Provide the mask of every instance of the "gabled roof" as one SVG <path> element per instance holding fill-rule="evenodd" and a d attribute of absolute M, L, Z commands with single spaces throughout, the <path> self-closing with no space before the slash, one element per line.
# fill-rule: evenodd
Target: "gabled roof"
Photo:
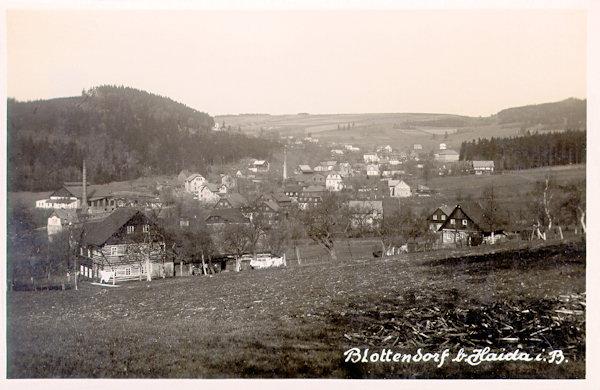
<path fill-rule="evenodd" d="M 450 149 L 445 149 L 447 150 L 442 150 L 436 151 L 435 155 L 459 155 L 459 153 L 454 150 Z"/>
<path fill-rule="evenodd" d="M 299 167 L 300 171 L 305 172 L 311 172 L 313 171 L 309 165 L 299 165 Z"/>
<path fill-rule="evenodd" d="M 291 198 L 284 193 L 274 192 L 276 193 L 271 193 L 267 195 L 267 198 L 269 198 L 279 203 L 287 203 L 291 202 Z"/>
<path fill-rule="evenodd" d="M 244 207 L 248 205 L 248 201 L 245 197 L 238 193 L 232 193 L 225 196 L 224 196 L 218 201 L 221 202 L 226 202 L 233 208 L 239 208 Z"/>
<path fill-rule="evenodd" d="M 455 206 L 451 206 L 444 204 L 438 207 L 446 216 L 449 216 L 452 211 L 454 210 Z"/>
<path fill-rule="evenodd" d="M 141 211 L 129 208 L 118 208 L 105 218 L 99 221 L 89 222 L 84 225 L 82 240 L 84 244 L 101 246 L 114 234 L 136 215 L 141 214 L 144 218 L 148 218 Z"/>
<path fill-rule="evenodd" d="M 305 187 L 302 191 L 303 193 L 312 192 L 325 192 L 326 190 L 326 188 L 324 186 L 320 185 L 312 185 Z"/>
<path fill-rule="evenodd" d="M 274 201 L 272 200 L 269 200 L 262 202 L 274 211 L 277 212 L 280 208 L 278 204 Z"/>
<path fill-rule="evenodd" d="M 410 186 L 405 182 L 403 180 L 391 179 L 392 180 L 388 180 L 388 187 L 395 187 L 399 186 L 401 187 L 410 188 Z"/>
<path fill-rule="evenodd" d="M 458 209 L 462 210 L 463 213 L 474 222 L 481 231 L 486 232 L 488 231 L 487 226 L 485 219 L 485 212 L 477 202 L 473 201 L 464 201 L 454 207 L 454 208 L 446 220 L 440 228 L 440 230 L 444 228 L 448 225 L 451 218 L 456 214 Z"/>
<path fill-rule="evenodd" d="M 212 193 L 218 192 L 221 185 L 219 185 L 212 183 L 207 183 L 203 185 L 202 185 L 200 189 L 201 190 L 205 187 L 209 189 Z"/>

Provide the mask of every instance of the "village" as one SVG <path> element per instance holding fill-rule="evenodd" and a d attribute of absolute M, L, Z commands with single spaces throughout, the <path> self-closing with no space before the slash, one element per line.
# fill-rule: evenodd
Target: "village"
<path fill-rule="evenodd" d="M 325 249 L 332 259 L 336 259 L 335 240 L 369 239 L 372 244 L 366 252 L 368 257 L 392 256 L 410 252 L 495 244 L 510 239 L 533 238 L 532 222 L 523 220 L 508 224 L 472 198 L 442 200 L 425 184 L 415 184 L 414 177 L 456 175 L 490 176 L 494 174 L 494 161 L 459 161 L 459 153 L 440 142 L 438 150 L 425 152 L 420 144 L 413 144 L 408 150 L 398 151 L 387 144 L 368 151 L 349 144 L 327 144 L 319 146 L 330 151 L 330 160 L 288 166 L 287 151 L 304 153 L 305 149 L 319 143 L 319 139 L 312 137 L 299 138 L 287 137 L 284 142 L 283 159 L 280 168 L 265 160 L 249 160 L 245 167 L 231 166 L 229 172 L 207 175 L 183 170 L 174 180 L 157 181 L 155 191 L 108 191 L 87 182 L 84 161 L 82 182 L 67 182 L 48 197 L 35 202 L 36 209 L 45 211 L 47 218 L 46 230 L 50 241 L 67 237 L 74 257 L 68 261 L 69 282 L 75 280 L 114 285 L 125 281 L 191 275 L 207 275 L 215 273 L 284 266 L 290 261 L 299 263 L 310 260 L 301 254 L 300 243 L 310 242 Z"/>

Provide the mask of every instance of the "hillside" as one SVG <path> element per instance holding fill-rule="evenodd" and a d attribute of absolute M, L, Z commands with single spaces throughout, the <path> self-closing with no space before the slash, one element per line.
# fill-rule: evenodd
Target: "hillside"
<path fill-rule="evenodd" d="M 496 115 L 497 119 L 500 124 L 513 123 L 519 123 L 525 126 L 533 126 L 538 125 L 558 127 L 562 127 L 568 129 L 577 129 L 584 130 L 586 127 L 586 105 L 587 101 L 573 98 L 570 98 L 559 102 L 548 103 L 511 108 L 500 111 Z"/>
<path fill-rule="evenodd" d="M 458 150 L 463 142 L 479 138 L 510 137 L 523 134 L 528 130 L 532 132 L 563 131 L 567 129 L 586 130 L 586 100 L 570 99 L 559 102 L 505 109 L 490 117 L 470 117 L 446 114 L 427 113 L 327 114 L 312 115 L 304 113 L 292 115 L 245 114 L 216 116 L 215 121 L 247 134 L 310 136 L 318 138 L 323 141 L 342 143 L 350 143 L 365 148 L 371 148 L 378 145 L 387 144 L 399 149 L 407 149 L 417 142 L 426 150 L 436 149 L 442 141 L 449 147 Z"/>
<path fill-rule="evenodd" d="M 88 180 L 96 184 L 122 180 L 129 180 L 145 175 L 175 174 L 184 169 L 206 172 L 211 164 L 232 162 L 245 157 L 268 158 L 274 143 L 240 134 L 218 133 L 211 131 L 214 121 L 210 116 L 167 98 L 131 88 L 108 86 L 101 86 L 82 92 L 81 96 L 29 102 L 19 102 L 13 99 L 8 99 L 7 114 L 9 178 L 8 185 L 10 190 L 46 190 L 55 188 L 64 181 L 80 180 L 82 159 L 86 158 L 88 169 Z"/>

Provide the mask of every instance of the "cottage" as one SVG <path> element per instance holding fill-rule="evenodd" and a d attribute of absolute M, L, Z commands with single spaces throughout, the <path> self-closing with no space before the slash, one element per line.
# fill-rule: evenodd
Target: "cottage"
<path fill-rule="evenodd" d="M 193 174 L 186 178 L 184 185 L 185 191 L 194 194 L 196 194 L 202 185 L 206 184 L 207 181 L 202 175 L 198 174 Z"/>
<path fill-rule="evenodd" d="M 476 175 L 492 174 L 494 171 L 494 161 L 472 161 L 473 170 Z"/>
<path fill-rule="evenodd" d="M 343 185 L 342 176 L 338 174 L 332 173 L 330 173 L 326 178 L 326 189 L 329 191 L 340 191 L 343 189 Z"/>
<path fill-rule="evenodd" d="M 402 180 L 388 180 L 388 184 L 389 194 L 392 197 L 398 198 L 411 197 L 411 189 L 409 185 Z"/>
<path fill-rule="evenodd" d="M 200 202 L 208 204 L 213 204 L 219 200 L 221 192 L 220 191 L 220 186 L 212 183 L 207 183 L 201 186 L 198 191 L 196 197 Z"/>
<path fill-rule="evenodd" d="M 442 233 L 442 243 L 446 244 L 465 245 L 478 245 L 482 242 L 484 235 L 489 235 L 490 232 L 485 229 L 485 211 L 475 202 L 464 202 L 456 206 L 443 223 L 439 229 Z"/>
<path fill-rule="evenodd" d="M 118 208 L 104 219 L 84 224 L 81 239 L 79 243 L 79 256 L 78 260 L 79 268 L 82 277 L 91 281 L 102 282 L 108 281 L 113 283 L 130 280 L 149 280 L 153 277 L 163 277 L 173 275 L 173 261 L 167 261 L 164 237 L 160 228 L 150 220 L 145 214 L 138 210 L 126 208 Z"/>
<path fill-rule="evenodd" d="M 439 230 L 442 225 L 446 220 L 453 210 L 453 207 L 446 205 L 441 205 L 429 216 L 427 220 L 429 229 L 434 232 L 440 231 Z"/>

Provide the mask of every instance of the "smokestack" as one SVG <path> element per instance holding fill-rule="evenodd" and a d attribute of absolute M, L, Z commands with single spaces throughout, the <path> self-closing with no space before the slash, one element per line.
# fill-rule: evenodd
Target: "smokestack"
<path fill-rule="evenodd" d="M 82 184 L 83 188 L 82 203 L 82 211 L 83 213 L 87 213 L 88 209 L 87 194 L 87 184 L 86 169 L 85 158 L 83 161 L 83 177 Z"/>
<path fill-rule="evenodd" d="M 283 171 L 283 179 L 284 181 L 287 180 L 287 158 L 286 149 L 284 145 L 284 154 Z"/>

